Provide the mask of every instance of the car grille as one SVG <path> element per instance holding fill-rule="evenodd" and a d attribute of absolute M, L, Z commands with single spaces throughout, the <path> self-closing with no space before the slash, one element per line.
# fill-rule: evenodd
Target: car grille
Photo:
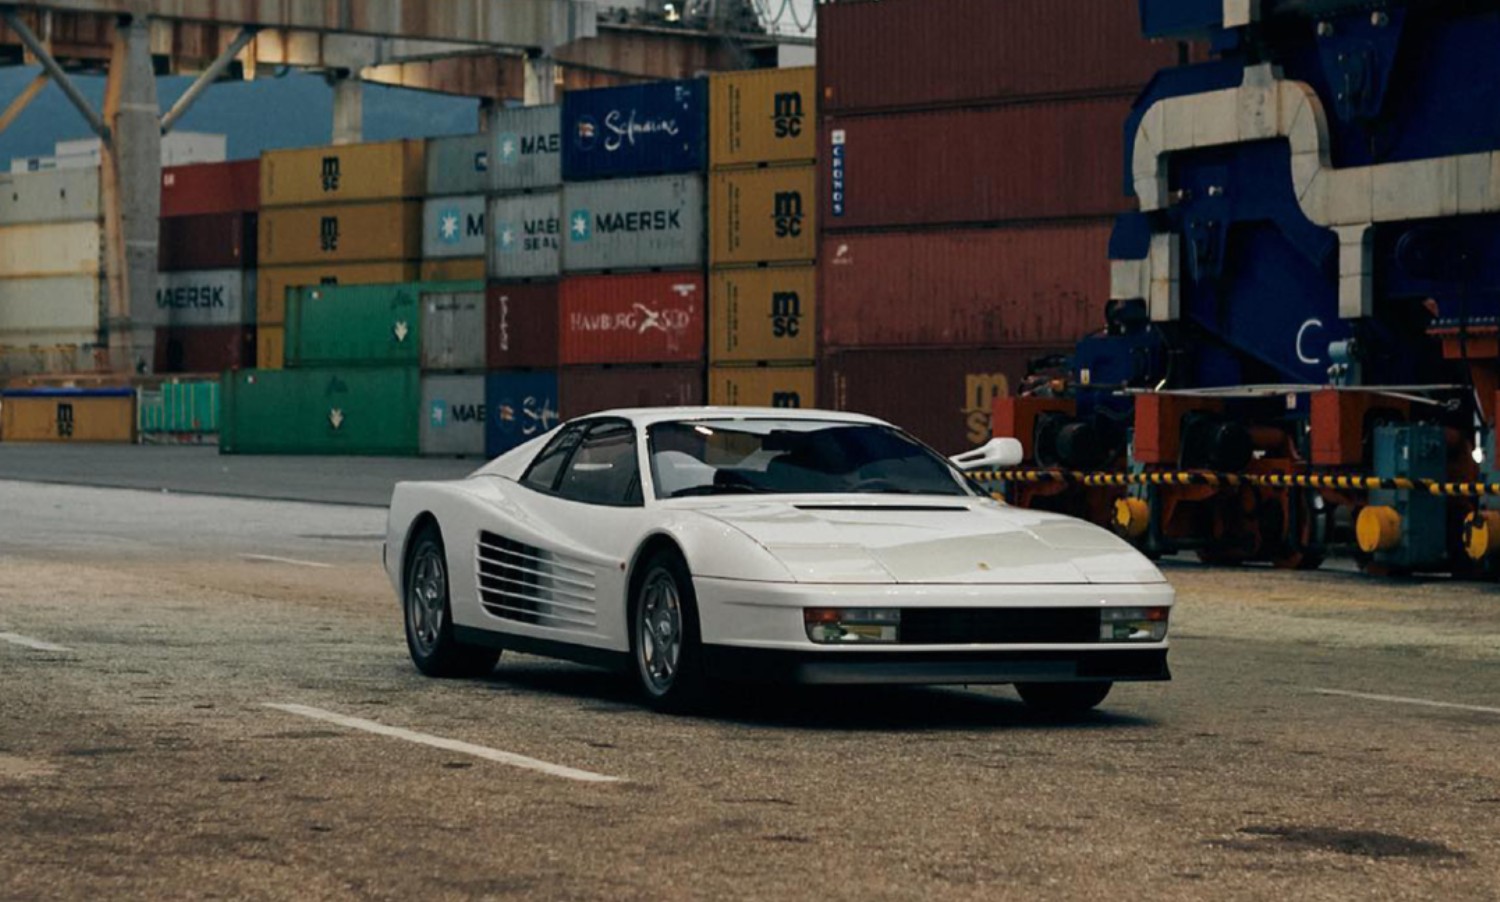
<path fill-rule="evenodd" d="M 480 603 L 489 614 L 512 621 L 562 629 L 591 629 L 596 625 L 595 582 L 593 572 L 547 551 L 488 532 L 481 532 L 476 547 L 477 582 Z"/>
<path fill-rule="evenodd" d="M 1014 608 L 992 609 L 942 608 L 904 608 L 901 612 L 899 638 L 900 644 L 1011 644 L 1090 643 L 1099 642 L 1101 614 L 1095 608 Z"/>

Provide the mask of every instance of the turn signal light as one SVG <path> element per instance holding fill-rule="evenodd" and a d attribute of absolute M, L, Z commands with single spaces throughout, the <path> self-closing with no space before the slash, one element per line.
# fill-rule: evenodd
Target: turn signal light
<path fill-rule="evenodd" d="M 1168 629 L 1169 609 L 1164 607 L 1145 608 L 1105 608 L 1101 610 L 1100 640 L 1107 642 L 1159 642 L 1165 639 Z"/>
<path fill-rule="evenodd" d="M 893 643 L 899 641 L 900 609 L 862 608 L 804 608 L 805 627 L 809 639 L 818 644 Z"/>

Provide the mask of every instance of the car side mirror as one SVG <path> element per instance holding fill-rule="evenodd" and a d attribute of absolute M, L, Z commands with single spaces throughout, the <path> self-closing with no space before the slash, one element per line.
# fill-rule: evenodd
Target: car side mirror
<path fill-rule="evenodd" d="M 1024 448 L 1018 439 L 1008 437 L 994 438 L 979 448 L 950 457 L 950 461 L 963 470 L 967 471 L 1011 467 L 1021 464 L 1024 458 Z"/>

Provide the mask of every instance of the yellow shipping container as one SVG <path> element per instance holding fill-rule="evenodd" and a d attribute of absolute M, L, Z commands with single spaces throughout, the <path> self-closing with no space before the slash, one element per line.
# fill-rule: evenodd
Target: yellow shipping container
<path fill-rule="evenodd" d="M 403 141 L 283 150 L 265 153 L 261 159 L 261 206 L 266 207 L 412 198 L 421 197 L 425 192 L 425 142 L 420 140 Z"/>
<path fill-rule="evenodd" d="M 387 262 L 314 266 L 264 267 L 258 271 L 257 298 L 258 324 L 279 325 L 285 321 L 285 293 L 288 288 L 328 284 L 347 285 L 408 283 L 418 278 L 418 265 L 402 261 Z"/>
<path fill-rule="evenodd" d="M 741 363 L 803 361 L 814 359 L 816 347 L 815 267 L 809 266 L 719 270 L 711 273 L 710 298 L 710 363 Z"/>
<path fill-rule="evenodd" d="M 42 389 L 16 393 L 8 392 L 0 400 L 0 440 L 8 442 L 88 442 L 133 443 L 136 437 L 136 396 L 132 389 L 116 389 L 64 391 Z"/>
<path fill-rule="evenodd" d="M 743 367 L 715 366 L 709 367 L 709 404 L 721 406 L 747 406 L 801 408 L 812 408 L 816 406 L 816 370 L 813 365 L 801 366 Z"/>
<path fill-rule="evenodd" d="M 262 266 L 335 262 L 339 263 L 417 259 L 421 257 L 421 202 L 388 202 L 274 209 L 261 212 L 258 226 L 259 259 Z"/>
<path fill-rule="evenodd" d="M 816 171 L 815 166 L 800 166 L 713 173 L 710 207 L 711 262 L 714 266 L 814 260 L 816 253 L 815 219 Z"/>
<path fill-rule="evenodd" d="M 285 328 L 281 325 L 262 325 L 257 328 L 257 369 L 284 369 L 285 353 Z"/>
<path fill-rule="evenodd" d="M 454 258 L 425 260 L 420 266 L 420 277 L 423 282 L 482 281 L 486 279 L 486 258 Z"/>
<path fill-rule="evenodd" d="M 96 275 L 101 272 L 102 231 L 99 222 L 85 222 L 11 226 L 0 228 L 0 279 Z"/>
<path fill-rule="evenodd" d="M 814 67 L 745 71 L 712 75 L 710 81 L 711 145 L 711 165 L 714 169 L 767 163 L 810 162 L 816 158 L 816 80 Z"/>

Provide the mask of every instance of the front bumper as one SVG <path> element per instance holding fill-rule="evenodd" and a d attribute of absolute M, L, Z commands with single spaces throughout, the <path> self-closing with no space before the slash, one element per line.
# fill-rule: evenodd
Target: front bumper
<path fill-rule="evenodd" d="M 793 683 L 816 685 L 886 685 L 1001 684 L 1033 682 L 1162 681 L 1170 679 L 1166 648 L 1128 649 L 1018 651 L 996 650 L 935 651 L 798 651 L 709 644 L 704 649 L 705 666 L 710 677 L 727 681 Z"/>

